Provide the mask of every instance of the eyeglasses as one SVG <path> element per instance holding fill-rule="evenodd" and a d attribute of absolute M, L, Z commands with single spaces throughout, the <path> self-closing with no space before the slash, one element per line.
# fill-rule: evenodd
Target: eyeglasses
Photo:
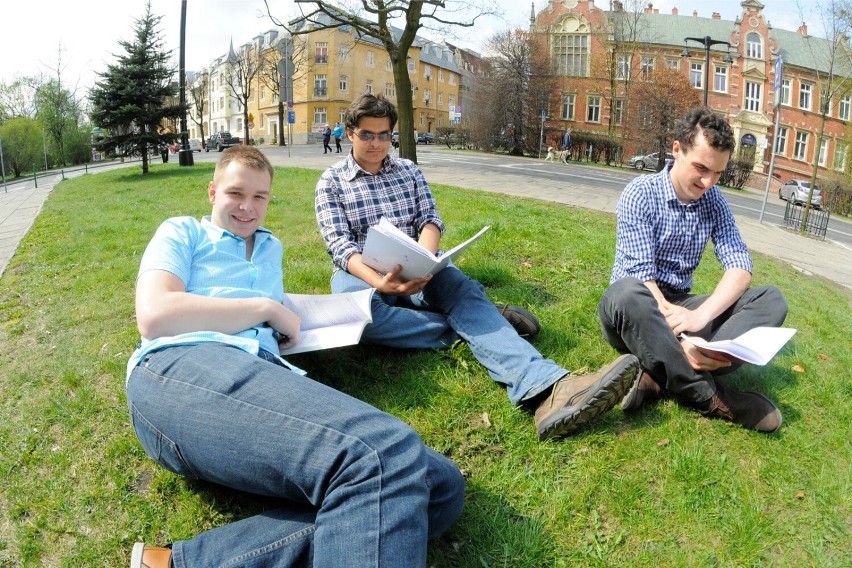
<path fill-rule="evenodd" d="M 391 140 L 392 133 L 388 131 L 377 133 L 370 131 L 362 130 L 360 131 L 354 131 L 354 133 L 360 140 L 365 141 L 371 141 L 377 138 L 382 142 L 386 142 Z"/>

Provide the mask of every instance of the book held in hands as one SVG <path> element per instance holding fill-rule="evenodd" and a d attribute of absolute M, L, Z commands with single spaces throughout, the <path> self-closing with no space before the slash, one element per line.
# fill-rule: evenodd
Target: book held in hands
<path fill-rule="evenodd" d="M 280 355 L 286 355 L 358 344 L 366 324 L 372 323 L 371 302 L 375 289 L 371 288 L 357 292 L 319 295 L 297 294 L 285 294 L 283 304 L 300 317 L 300 337 L 297 344 L 280 350 Z"/>
<path fill-rule="evenodd" d="M 385 273 L 391 272 L 397 264 L 403 266 L 400 276 L 404 281 L 438 273 L 491 227 L 487 225 L 471 238 L 444 253 L 439 258 L 399 229 L 383 217 L 378 224 L 369 228 L 361 259 L 363 263 L 380 272 Z"/>
<path fill-rule="evenodd" d="M 709 342 L 699 337 L 680 334 L 683 339 L 695 345 L 701 350 L 722 353 L 735 360 L 752 363 L 758 365 L 766 365 L 790 339 L 796 333 L 797 329 L 778 327 L 756 327 L 731 340 L 724 340 Z"/>

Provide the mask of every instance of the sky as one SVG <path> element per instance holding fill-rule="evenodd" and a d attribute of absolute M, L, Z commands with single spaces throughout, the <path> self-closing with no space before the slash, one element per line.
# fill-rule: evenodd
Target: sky
<path fill-rule="evenodd" d="M 71 90 L 87 90 L 116 54 L 122 54 L 119 40 L 132 40 L 135 21 L 144 15 L 147 0 L 36 0 L 24 1 L 6 0 L 2 10 L 3 30 L 0 34 L 0 82 L 8 84 L 17 77 L 44 74 L 55 78 L 57 65 L 62 69 L 62 82 Z M 263 0 L 187 0 L 186 67 L 188 71 L 202 68 L 216 57 L 227 53 L 231 38 L 237 46 L 275 27 L 266 14 Z M 450 42 L 479 51 L 483 50 L 485 41 L 496 32 L 529 25 L 530 2 L 522 0 L 489 0 L 489 4 L 504 12 L 503 18 L 491 17 L 479 21 L 475 27 L 460 29 L 456 38 L 447 38 Z M 674 5 L 682 16 L 698 9 L 699 16 L 708 17 L 716 10 L 726 20 L 732 20 L 741 13 L 740 0 L 649 0 L 660 13 L 670 13 Z M 178 62 L 182 2 L 178 0 L 150 0 L 153 15 L 163 16 L 159 27 L 166 49 L 173 50 L 175 68 Z M 796 0 L 763 0 L 764 13 L 775 28 L 795 30 L 801 22 Z M 274 15 L 284 20 L 298 14 L 293 0 L 269 0 Z M 808 23 L 811 33 L 815 33 L 820 24 L 812 14 Z M 535 0 L 536 12 L 546 8 L 547 0 Z M 610 0 L 598 0 L 597 5 L 608 10 Z M 425 36 L 438 41 L 443 37 L 431 37 L 424 32 Z"/>

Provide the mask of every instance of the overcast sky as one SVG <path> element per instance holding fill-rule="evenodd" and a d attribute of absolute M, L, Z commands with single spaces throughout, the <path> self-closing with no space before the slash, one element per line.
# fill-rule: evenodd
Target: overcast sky
<path fill-rule="evenodd" d="M 4 0 L 2 11 L 3 29 L 0 35 L 0 82 L 9 83 L 16 77 L 43 73 L 54 77 L 62 46 L 63 83 L 70 88 L 86 89 L 95 81 L 97 72 L 104 71 L 113 54 L 123 52 L 118 40 L 132 40 L 135 20 L 144 15 L 146 0 Z M 186 70 L 204 68 L 213 58 L 226 53 L 231 39 L 239 45 L 274 27 L 266 14 L 263 0 L 187 0 Z M 486 40 L 496 32 L 512 27 L 529 27 L 530 2 L 522 0 L 493 0 L 493 4 L 504 12 L 504 18 L 488 18 L 472 29 L 460 29 L 458 38 L 448 38 L 452 42 L 481 51 Z M 657 0 L 652 3 L 662 13 L 670 13 L 672 6 L 677 6 L 682 15 L 698 10 L 699 16 L 710 17 L 712 11 L 718 11 L 724 20 L 732 20 L 741 13 L 740 0 Z M 151 0 L 152 13 L 162 16 L 160 30 L 167 48 L 173 50 L 175 66 L 178 58 L 181 10 L 181 0 Z M 762 0 L 765 14 L 775 28 L 796 30 L 800 22 L 797 0 Z M 270 0 L 274 15 L 285 19 L 297 13 L 293 0 Z M 809 30 L 814 34 L 820 26 L 815 16 L 810 15 Z M 547 6 L 546 0 L 536 0 L 536 12 Z M 598 7 L 609 9 L 609 0 L 597 0 Z"/>

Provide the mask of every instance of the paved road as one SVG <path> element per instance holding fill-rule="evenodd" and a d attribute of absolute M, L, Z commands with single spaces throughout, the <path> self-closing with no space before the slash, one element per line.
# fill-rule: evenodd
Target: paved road
<path fill-rule="evenodd" d="M 612 170 L 572 163 L 568 165 L 535 160 L 468 152 L 457 152 L 434 146 L 418 146 L 418 162 L 430 182 L 532 198 L 613 213 L 622 188 L 638 173 L 630 170 Z M 783 228 L 783 209 L 775 196 L 768 199 L 762 225 L 758 220 L 763 204 L 763 192 L 725 192 L 746 242 L 751 249 L 786 262 L 807 275 L 816 275 L 840 284 L 852 291 L 852 224 L 844 219 L 832 218 L 826 240 L 822 241 L 798 235 Z M 13 253 L 19 238 L 30 225 L 49 189 L 40 180 L 40 190 L 33 190 L 31 181 L 4 194 L 0 186 L 0 274 Z M 264 151 L 275 165 L 323 169 L 340 158 L 338 154 L 322 154 L 322 145 L 300 145 L 291 147 L 264 147 Z M 214 161 L 219 153 L 194 153 L 197 162 Z"/>

